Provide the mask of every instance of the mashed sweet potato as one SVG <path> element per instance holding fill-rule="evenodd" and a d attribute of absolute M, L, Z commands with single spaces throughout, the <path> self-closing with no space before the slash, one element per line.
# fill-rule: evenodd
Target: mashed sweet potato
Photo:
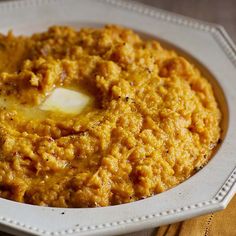
<path fill-rule="evenodd" d="M 87 28 L 77 31 L 68 27 L 53 26 L 47 32 L 35 34 L 29 37 L 15 36 L 10 32 L 6 35 L 0 35 L 0 95 L 1 99 L 0 122 L 0 197 L 31 204 L 58 207 L 88 207 L 105 206 L 126 203 L 145 198 L 172 188 L 192 175 L 210 159 L 212 152 L 220 137 L 220 124 L 221 115 L 210 84 L 201 74 L 198 69 L 184 58 L 171 51 L 165 49 L 156 41 L 144 41 L 133 31 L 121 27 L 108 25 L 100 29 Z M 82 90 L 94 98 L 94 104 L 89 106 L 80 114 L 71 116 L 55 112 L 41 111 L 38 107 L 57 86 Z"/>

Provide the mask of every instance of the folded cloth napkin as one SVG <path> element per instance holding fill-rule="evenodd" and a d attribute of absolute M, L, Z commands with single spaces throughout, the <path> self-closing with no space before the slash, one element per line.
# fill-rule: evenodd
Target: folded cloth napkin
<path fill-rule="evenodd" d="M 236 196 L 231 200 L 231 201 L 226 209 L 222 211 L 199 217 L 188 220 L 170 225 L 159 227 L 157 230 L 156 236 L 236 236 Z"/>

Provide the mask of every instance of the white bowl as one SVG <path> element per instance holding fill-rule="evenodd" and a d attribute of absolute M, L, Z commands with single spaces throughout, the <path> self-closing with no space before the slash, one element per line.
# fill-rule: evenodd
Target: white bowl
<path fill-rule="evenodd" d="M 236 159 L 235 155 L 236 135 L 236 48 L 229 37 L 221 26 L 206 23 L 146 6 L 125 1 L 105 0 L 96 1 L 92 0 L 27 0 L 0 4 L 0 31 L 5 33 L 10 27 L 18 34 L 28 34 L 44 30 L 50 25 L 57 24 L 71 25 L 78 28 L 82 26 L 100 26 L 105 23 L 113 23 L 123 25 L 138 31 L 147 37 L 157 38 L 167 45 L 172 45 L 201 66 L 203 71 L 212 82 L 216 95 L 224 115 L 223 130 L 223 142 L 208 165 L 185 182 L 170 190 L 144 200 L 122 205 L 98 208 L 70 209 L 39 207 L 0 199 L 0 230 L 20 235 L 30 234 L 37 235 L 111 235 L 141 230 L 190 218 L 225 208 L 235 192 L 236 172 Z"/>

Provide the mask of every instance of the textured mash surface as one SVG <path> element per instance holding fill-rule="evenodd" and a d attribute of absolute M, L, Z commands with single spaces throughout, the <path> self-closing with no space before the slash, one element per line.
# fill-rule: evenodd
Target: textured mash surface
<path fill-rule="evenodd" d="M 77 31 L 68 27 L 55 26 L 50 28 L 47 32 L 35 34 L 30 37 L 16 37 L 11 33 L 5 36 L 0 34 L 0 95 L 1 99 L 0 120 L 0 197 L 38 205 L 60 207 L 88 207 L 105 206 L 135 201 L 167 190 L 177 185 L 192 175 L 210 159 L 212 151 L 220 137 L 220 128 L 219 124 L 221 117 L 211 86 L 194 65 L 174 52 L 163 49 L 157 41 L 144 41 L 135 33 L 130 30 L 115 26 L 109 26 L 99 29 L 88 28 Z M 38 109 L 45 99 L 57 87 L 73 88 L 86 93 L 94 99 L 94 103 L 85 108 L 80 115 L 66 116 L 62 114 Z"/>

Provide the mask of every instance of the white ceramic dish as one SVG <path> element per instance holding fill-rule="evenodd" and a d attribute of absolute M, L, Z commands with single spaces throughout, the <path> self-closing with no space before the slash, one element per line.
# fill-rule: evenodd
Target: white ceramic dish
<path fill-rule="evenodd" d="M 33 206 L 0 199 L 0 230 L 20 235 L 32 234 L 37 235 L 110 235 L 130 232 L 183 220 L 192 217 L 219 210 L 225 208 L 235 192 L 236 172 L 236 159 L 235 155 L 236 135 L 236 48 L 221 26 L 209 24 L 153 8 L 125 1 L 105 0 L 98 1 L 90 0 L 27 0 L 0 4 L 0 31 L 5 32 L 11 27 L 17 34 L 28 34 L 39 31 L 45 30 L 47 26 L 55 24 L 67 24 L 75 27 L 88 26 L 100 26 L 105 23 L 116 23 L 132 28 L 142 33 L 169 43 L 180 49 L 184 53 L 197 63 L 202 64 L 202 69 L 212 81 L 217 96 L 224 114 L 224 121 L 222 125 L 224 129 L 224 141 L 208 165 L 188 180 L 174 188 L 166 192 L 147 199 L 128 204 L 103 208 L 83 209 L 62 209 Z"/>

